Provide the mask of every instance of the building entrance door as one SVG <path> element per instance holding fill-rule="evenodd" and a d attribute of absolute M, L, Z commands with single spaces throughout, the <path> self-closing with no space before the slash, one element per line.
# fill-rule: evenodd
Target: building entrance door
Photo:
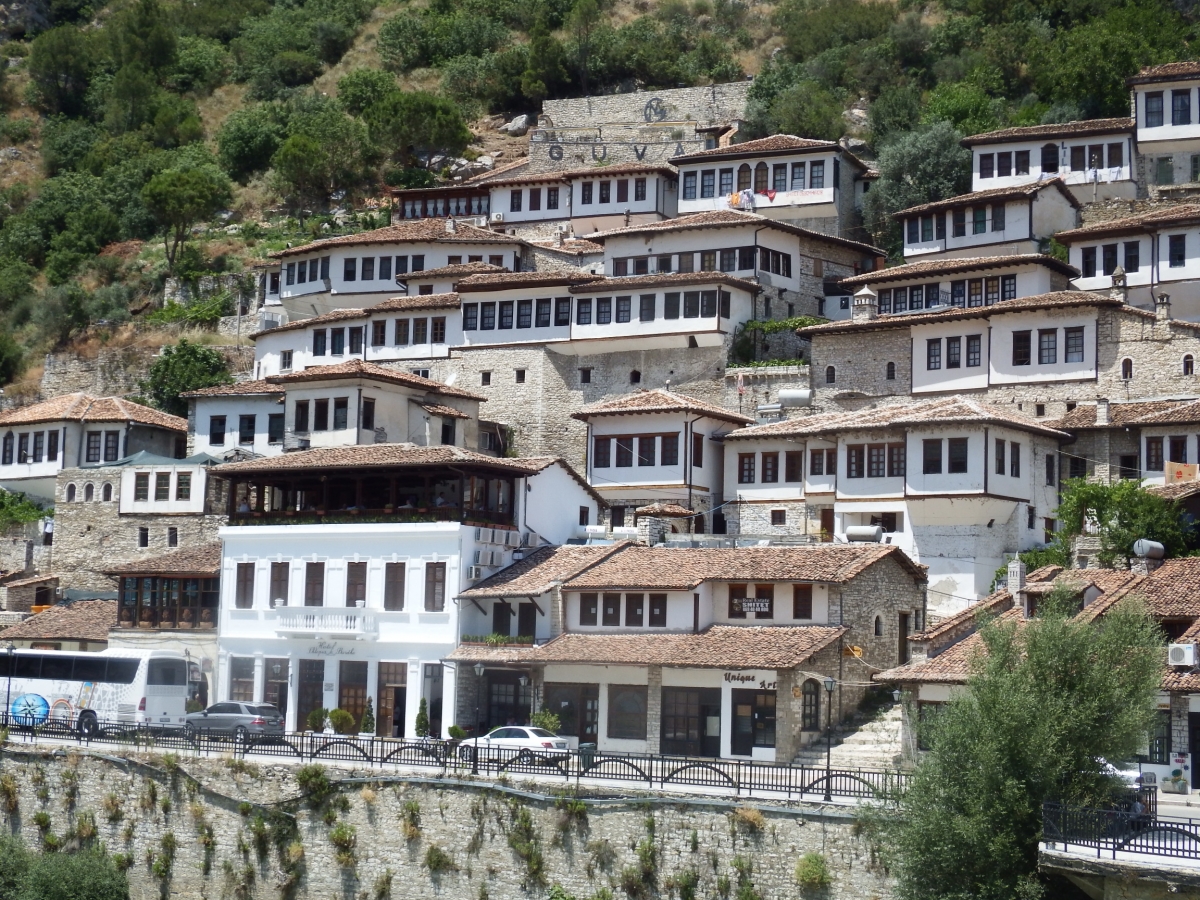
<path fill-rule="evenodd" d="M 325 661 L 321 659 L 300 659 L 299 664 L 299 675 L 297 721 L 293 726 L 298 730 L 307 729 L 307 718 L 309 713 L 324 706 L 324 687 Z"/>
<path fill-rule="evenodd" d="M 833 508 L 823 508 L 820 510 L 821 536 L 821 542 L 830 542 L 833 540 L 834 528 L 834 512 Z"/>
<path fill-rule="evenodd" d="M 368 672 L 368 665 L 366 661 L 353 661 L 341 660 L 339 667 L 338 707 L 354 715 L 356 730 L 361 721 L 366 708 Z"/>
<path fill-rule="evenodd" d="M 733 712 L 733 726 L 731 738 L 731 754 L 739 756 L 751 756 L 755 747 L 775 748 L 776 707 L 776 692 L 770 691 L 733 690 L 732 694 Z"/>
<path fill-rule="evenodd" d="M 720 689 L 678 688 L 662 688 L 662 720 L 661 749 L 663 753 L 691 756 L 709 756 L 716 757 L 720 755 Z"/>
<path fill-rule="evenodd" d="M 404 738 L 404 727 L 406 719 L 406 695 L 407 663 L 396 663 L 380 662 L 379 667 L 379 708 L 377 716 L 377 732 L 379 736 Z"/>

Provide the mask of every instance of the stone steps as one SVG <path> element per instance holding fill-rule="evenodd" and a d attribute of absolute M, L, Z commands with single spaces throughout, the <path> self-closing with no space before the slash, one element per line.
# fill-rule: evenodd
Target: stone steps
<path fill-rule="evenodd" d="M 895 769 L 902 759 L 902 711 L 900 705 L 894 705 L 870 721 L 861 723 L 848 723 L 834 730 L 833 746 L 830 752 L 831 766 L 836 769 Z M 822 737 L 797 753 L 794 762 L 800 766 L 823 767 L 826 759 L 826 742 Z"/>

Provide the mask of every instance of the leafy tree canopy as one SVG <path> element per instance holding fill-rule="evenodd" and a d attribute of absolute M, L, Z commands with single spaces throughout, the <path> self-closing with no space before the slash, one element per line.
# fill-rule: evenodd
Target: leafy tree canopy
<path fill-rule="evenodd" d="M 167 347 L 151 367 L 146 380 L 139 383 L 139 389 L 157 408 L 174 415 L 186 417 L 188 409 L 187 401 L 179 396 L 183 392 L 208 387 L 233 383 L 225 359 L 216 350 L 189 342 L 184 338 L 174 347 Z"/>
<path fill-rule="evenodd" d="M 1101 540 L 1100 563 L 1105 566 L 1126 562 L 1133 555 L 1133 542 L 1144 538 L 1162 543 L 1168 556 L 1185 555 L 1195 534 L 1195 527 L 1181 507 L 1142 487 L 1139 481 L 1122 479 L 1110 484 L 1090 482 L 1084 479 L 1071 479 L 1063 483 L 1060 505 L 1056 512 L 1059 523 L 1056 541 L 1063 550 L 1069 550 L 1071 539 L 1087 530 L 1096 532 Z"/>

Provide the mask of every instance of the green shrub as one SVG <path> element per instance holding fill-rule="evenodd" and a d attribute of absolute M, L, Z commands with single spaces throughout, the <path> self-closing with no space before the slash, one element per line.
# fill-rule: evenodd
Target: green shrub
<path fill-rule="evenodd" d="M 323 708 L 318 708 L 309 712 L 306 718 L 306 723 L 310 731 L 318 732 L 323 731 L 329 716 L 329 711 Z"/>
<path fill-rule="evenodd" d="M 372 697 L 367 697 L 365 708 L 359 727 L 359 733 L 372 734 L 376 731 L 376 721 L 373 708 L 374 702 Z"/>
<path fill-rule="evenodd" d="M 424 737 L 429 736 L 430 723 L 428 713 L 428 708 L 426 699 L 423 696 L 420 701 L 415 723 L 415 729 L 417 737 Z"/>
<path fill-rule="evenodd" d="M 350 734 L 354 731 L 356 723 L 355 718 L 349 711 L 336 708 L 329 711 L 329 721 L 335 732 L 340 735 L 346 735 Z"/>
<path fill-rule="evenodd" d="M 467 733 L 464 729 L 457 725 L 451 725 L 448 729 L 448 734 L 451 739 L 461 741 L 467 737 Z"/>
<path fill-rule="evenodd" d="M 825 858 L 821 854 L 814 852 L 808 852 L 803 855 L 796 865 L 795 872 L 795 879 L 798 885 L 804 888 L 817 888 L 827 886 L 832 881 Z"/>
<path fill-rule="evenodd" d="M 553 733 L 557 733 L 561 726 L 561 721 L 560 716 L 544 708 L 533 713 L 530 719 L 530 724 L 534 727 L 542 728 Z"/>
<path fill-rule="evenodd" d="M 336 858 L 340 866 L 348 868 L 353 867 L 357 861 L 355 852 L 357 841 L 356 829 L 347 823 L 339 822 L 330 832 L 329 838 L 336 851 Z"/>
<path fill-rule="evenodd" d="M 299 768 L 296 773 L 297 784 L 306 797 L 310 806 L 316 808 L 322 805 L 333 793 L 334 787 L 330 781 L 324 767 L 318 764 L 309 764 Z"/>
<path fill-rule="evenodd" d="M 458 871 L 458 867 L 451 856 L 437 844 L 431 844 L 427 849 L 423 864 L 429 871 L 434 876 Z"/>

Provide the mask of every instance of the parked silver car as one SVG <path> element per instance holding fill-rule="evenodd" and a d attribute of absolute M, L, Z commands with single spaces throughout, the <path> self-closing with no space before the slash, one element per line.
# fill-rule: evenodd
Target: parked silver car
<path fill-rule="evenodd" d="M 210 706 L 205 710 L 187 715 L 184 728 L 187 739 L 194 740 L 199 736 L 212 737 L 231 737 L 239 743 L 244 743 L 253 738 L 258 739 L 268 736 L 282 735 L 284 731 L 284 716 L 275 706 L 267 704 L 254 704 L 238 702 L 220 702 Z"/>

